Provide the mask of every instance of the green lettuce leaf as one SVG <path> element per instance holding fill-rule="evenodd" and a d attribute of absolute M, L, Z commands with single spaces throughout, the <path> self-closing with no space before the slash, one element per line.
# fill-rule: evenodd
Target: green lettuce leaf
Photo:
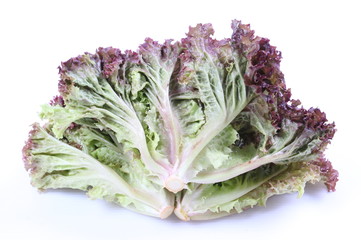
<path fill-rule="evenodd" d="M 155 153 L 158 144 L 153 143 L 156 134 L 149 127 L 145 129 L 142 120 L 139 115 L 143 114 L 143 120 L 150 114 L 154 119 L 154 114 L 149 106 L 143 106 L 143 110 L 139 103 L 144 99 L 138 96 L 133 96 L 131 92 L 132 88 L 131 83 L 124 83 L 117 81 L 107 80 L 102 73 L 100 67 L 101 63 L 99 55 L 85 54 L 62 64 L 61 73 L 62 79 L 59 84 L 65 102 L 65 106 L 55 106 L 45 105 L 40 115 L 44 119 L 48 120 L 52 126 L 52 130 L 57 138 L 61 138 L 64 132 L 73 122 L 93 128 L 101 129 L 106 129 L 110 134 L 116 138 L 117 142 L 123 144 L 128 149 L 133 149 L 133 151 L 139 151 L 141 155 L 141 159 L 147 167 L 161 178 L 167 175 L 166 168 L 168 160 L 160 154 Z M 153 145 L 153 149 L 148 147 Z M 130 99 L 134 97 L 133 101 Z"/>
<path fill-rule="evenodd" d="M 110 138 L 104 137 L 100 134 L 84 128 L 67 130 L 62 139 L 56 139 L 50 129 L 41 128 L 38 124 L 34 124 L 28 141 L 24 150 L 24 161 L 27 168 L 30 172 L 32 180 L 32 185 L 40 189 L 49 189 L 66 188 L 77 189 L 87 191 L 87 195 L 91 198 L 99 198 L 116 203 L 124 207 L 140 213 L 152 216 L 164 218 L 172 213 L 174 197 L 167 192 L 159 185 L 151 181 L 154 177 L 144 167 L 141 161 L 131 154 L 127 156 L 118 152 L 118 148 L 111 142 Z"/>
<path fill-rule="evenodd" d="M 272 196 L 277 195 L 298 192 L 298 197 L 302 196 L 307 182 L 314 183 L 321 181 L 323 177 L 320 167 L 315 164 L 304 162 L 297 162 L 284 167 L 274 165 L 269 167 L 266 172 L 269 171 L 268 175 L 260 172 L 263 167 L 257 169 L 230 180 L 217 184 L 196 185 L 194 188 L 182 195 L 178 194 L 177 207 L 175 212 L 180 219 L 187 220 L 207 220 L 222 217 L 233 214 L 242 212 L 246 209 L 256 206 L 265 206 L 267 199 Z"/>

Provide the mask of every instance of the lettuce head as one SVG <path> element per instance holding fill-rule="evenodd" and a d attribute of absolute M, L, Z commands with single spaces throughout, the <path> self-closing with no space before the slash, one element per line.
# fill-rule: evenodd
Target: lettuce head
<path fill-rule="evenodd" d="M 299 100 L 292 99 L 290 89 L 286 88 L 284 76 L 280 70 L 281 53 L 267 39 L 256 36 L 250 26 L 234 20 L 231 26 L 233 30 L 231 37 L 219 40 L 213 38 L 214 31 L 211 24 L 199 24 L 190 28 L 185 38 L 179 41 L 167 40 L 161 44 L 149 38 L 135 51 L 127 50 L 123 52 L 115 48 L 99 48 L 95 54 L 86 53 L 62 63 L 59 68 L 60 80 L 58 84 L 59 94 L 48 104 L 42 106 L 40 116 L 45 124 L 34 123 L 23 151 L 24 164 L 30 175 L 32 185 L 40 189 L 72 188 L 86 191 L 90 198 L 101 198 L 140 213 L 165 219 L 174 212 L 182 220 L 202 220 L 216 218 L 239 212 L 256 205 L 264 205 L 269 196 L 297 191 L 302 196 L 306 182 L 324 182 L 329 191 L 334 191 L 339 174 L 324 157 L 324 151 L 335 133 L 335 124 L 327 122 L 325 114 L 317 108 L 304 109 Z"/>

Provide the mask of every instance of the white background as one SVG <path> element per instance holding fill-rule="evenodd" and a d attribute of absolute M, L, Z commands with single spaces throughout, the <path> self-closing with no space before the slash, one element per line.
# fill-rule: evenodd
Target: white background
<path fill-rule="evenodd" d="M 210 1 L 183 0 L 175 1 L 64 1 L 1 1 L 0 6 L 0 209 L 0 239 L 207 239 L 342 239 L 359 236 L 361 170 L 360 143 L 360 99 L 361 39 L 360 28 L 361 18 L 357 1 L 230 1 L 226 0 Z M 148 36 L 159 41 L 169 38 L 180 40 L 189 27 L 198 23 L 213 23 L 217 38 L 231 37 L 230 21 L 237 18 L 251 25 L 257 35 L 271 38 L 271 45 L 276 45 L 283 54 L 282 68 L 288 87 L 292 88 L 294 98 L 299 98 L 306 107 L 319 107 L 326 112 L 329 120 L 336 122 L 338 131 L 326 154 L 340 174 L 336 192 L 328 193 L 323 185 L 309 185 L 302 199 L 297 199 L 295 194 L 270 198 L 266 208 L 258 207 L 237 215 L 207 222 L 183 222 L 173 217 L 162 220 L 136 214 L 101 200 L 89 200 L 82 192 L 63 190 L 40 193 L 30 186 L 28 177 L 22 165 L 21 149 L 26 139 L 30 124 L 38 119 L 39 106 L 48 102 L 57 92 L 57 67 L 61 62 L 85 52 L 93 52 L 99 47 L 113 46 L 122 50 L 135 49 Z"/>

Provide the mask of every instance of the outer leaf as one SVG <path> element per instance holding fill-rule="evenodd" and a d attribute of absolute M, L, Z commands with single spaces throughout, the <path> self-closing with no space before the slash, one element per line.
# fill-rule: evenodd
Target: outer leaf
<path fill-rule="evenodd" d="M 141 89 L 144 94 L 155 107 L 160 116 L 160 119 L 164 128 L 164 133 L 167 150 L 168 160 L 171 164 L 176 164 L 178 160 L 180 141 L 180 125 L 179 121 L 176 117 L 171 101 L 170 102 L 169 90 L 171 78 L 176 65 L 177 58 L 180 51 L 178 43 L 172 44 L 172 40 L 168 40 L 162 45 L 155 41 L 147 37 L 144 44 L 140 45 L 138 53 L 139 59 L 137 63 L 129 63 L 128 69 L 129 73 L 126 77 L 132 82 L 137 81 L 141 85 L 145 87 Z"/>
<path fill-rule="evenodd" d="M 60 71 L 62 79 L 59 84 L 59 89 L 65 101 L 65 107 L 61 108 L 58 106 L 52 109 L 48 107 L 42 113 L 42 117 L 48 119 L 53 126 L 53 130 L 58 138 L 62 138 L 62 133 L 69 125 L 72 121 L 95 128 L 109 130 L 119 143 L 125 144 L 128 148 L 136 150 L 140 152 L 142 160 L 149 170 L 153 171 L 161 179 L 167 176 L 166 168 L 167 160 L 160 158 L 155 158 L 155 154 L 151 154 L 148 148 L 147 136 L 140 118 L 137 114 L 132 103 L 130 90 L 132 86 L 127 82 L 122 82 L 117 80 L 105 78 L 104 65 L 100 59 L 103 58 L 106 53 L 111 54 L 112 49 L 101 49 L 99 55 L 94 55 L 86 54 L 75 59 L 72 59 L 62 64 Z M 107 74 L 116 77 L 113 73 L 107 72 Z M 147 115 L 147 109 L 144 109 L 143 114 Z M 116 56 L 115 59 L 123 57 L 124 56 Z"/>
<path fill-rule="evenodd" d="M 180 200 L 178 200 L 178 205 L 176 210 L 177 216 L 184 220 L 207 220 L 222 217 L 233 214 L 242 212 L 246 209 L 253 207 L 257 205 L 264 206 L 268 198 L 275 195 L 298 192 L 298 197 L 301 197 L 304 191 L 305 186 L 307 182 L 314 183 L 321 181 L 324 179 L 321 168 L 316 164 L 303 162 L 290 164 L 287 168 L 268 179 L 264 179 L 264 183 L 258 186 L 249 191 L 240 190 L 243 188 L 238 189 L 232 184 L 233 189 L 237 189 L 240 196 L 226 201 L 218 201 L 213 203 L 212 199 L 218 196 L 223 197 L 227 195 L 229 190 L 221 185 L 202 185 L 202 187 L 214 188 L 212 192 L 208 191 L 200 194 L 198 188 L 193 192 L 189 192 Z M 252 184 L 252 181 L 247 180 L 242 184 L 245 186 Z"/>
<path fill-rule="evenodd" d="M 268 180 L 284 171 L 288 167 L 284 166 L 279 166 L 270 164 L 249 172 L 227 181 L 213 184 L 196 184 L 190 188 L 191 189 L 183 194 L 179 194 L 178 197 L 177 207 L 175 211 L 178 217 L 184 220 L 194 219 L 194 216 L 202 215 L 208 211 L 221 212 L 220 209 L 224 210 L 223 206 L 239 198 L 260 186 L 261 185 Z"/>
<path fill-rule="evenodd" d="M 317 109 L 312 108 L 308 110 L 297 106 L 301 103 L 297 100 L 290 100 L 291 94 L 290 90 L 286 89 L 284 79 L 279 67 L 281 56 L 275 48 L 269 44 L 269 40 L 254 36 L 248 25 L 242 25 L 239 21 L 234 21 L 232 27 L 234 31 L 231 40 L 232 52 L 238 53 L 239 64 L 245 63 L 239 68 L 245 71 L 239 72 L 246 86 L 247 106 L 240 112 L 234 111 L 238 114 L 232 116 L 231 125 L 239 132 L 239 138 L 234 144 L 241 149 L 255 146 L 257 149 L 255 157 L 244 162 L 245 157 L 232 153 L 237 151 L 232 151 L 228 161 L 220 168 L 205 168 L 201 171 L 193 171 L 189 166 L 186 171 L 182 167 L 180 172 L 184 172 L 185 178 L 188 182 L 205 183 L 213 183 L 227 180 L 271 162 L 281 164 L 298 161 L 311 161 L 318 158 L 335 132 L 334 124 L 328 124 L 324 113 Z M 191 159 L 200 153 L 197 152 L 204 148 L 203 144 L 199 145 L 193 144 L 195 150 L 183 152 Z M 205 46 L 209 49 L 215 45 L 208 42 Z M 208 138 L 202 138 L 202 143 L 207 142 Z M 219 46 L 214 52 L 221 51 Z M 208 129 L 204 132 L 215 132 Z M 216 123 L 220 121 L 215 117 Z"/>
<path fill-rule="evenodd" d="M 196 171 L 192 170 L 192 164 L 195 160 L 200 152 L 206 147 L 208 143 L 228 126 L 231 122 L 242 110 L 249 100 L 246 91 L 242 71 L 245 66 L 240 55 L 233 55 L 231 45 L 228 40 L 219 41 L 215 40 L 210 37 L 214 32 L 210 24 L 202 25 L 198 24 L 195 28 L 190 28 L 187 38 L 183 39 L 182 44 L 185 50 L 180 56 L 182 66 L 178 77 L 181 84 L 186 88 L 197 92 L 198 99 L 203 107 L 204 115 L 206 121 L 195 137 L 187 138 L 183 148 L 179 167 L 176 170 L 175 175 L 183 179 L 191 179 Z M 187 92 L 183 98 L 179 93 L 177 99 L 181 98 L 186 99 L 189 94 Z"/>
<path fill-rule="evenodd" d="M 90 151 L 90 141 L 100 141 L 99 137 L 94 138 L 87 143 L 82 141 L 83 145 L 74 142 L 64 143 L 72 138 L 66 138 L 61 141 L 53 137 L 46 130 L 35 124 L 30 134 L 29 139 L 24 149 L 24 162 L 31 175 L 33 185 L 39 189 L 58 188 L 70 188 L 83 190 L 88 192 L 89 197 L 94 198 L 102 198 L 119 204 L 134 211 L 153 216 L 160 217 L 166 217 L 170 214 L 173 207 L 173 198 L 159 186 L 147 180 L 146 175 L 148 175 L 141 165 L 134 165 L 137 161 L 128 162 L 120 158 L 117 162 L 128 169 L 129 174 L 124 173 L 124 170 L 119 171 L 115 171 L 111 161 L 106 164 L 102 163 L 102 152 Z M 87 146 L 85 152 L 79 148 L 83 148 L 80 146 Z M 111 143 L 102 141 L 105 146 Z M 93 153 L 93 157 L 87 153 Z M 113 155 L 114 160 L 118 156 Z M 111 154 L 111 151 L 105 154 Z M 91 138 L 89 134 L 87 138 Z M 99 157 L 98 161 L 95 157 Z"/>

